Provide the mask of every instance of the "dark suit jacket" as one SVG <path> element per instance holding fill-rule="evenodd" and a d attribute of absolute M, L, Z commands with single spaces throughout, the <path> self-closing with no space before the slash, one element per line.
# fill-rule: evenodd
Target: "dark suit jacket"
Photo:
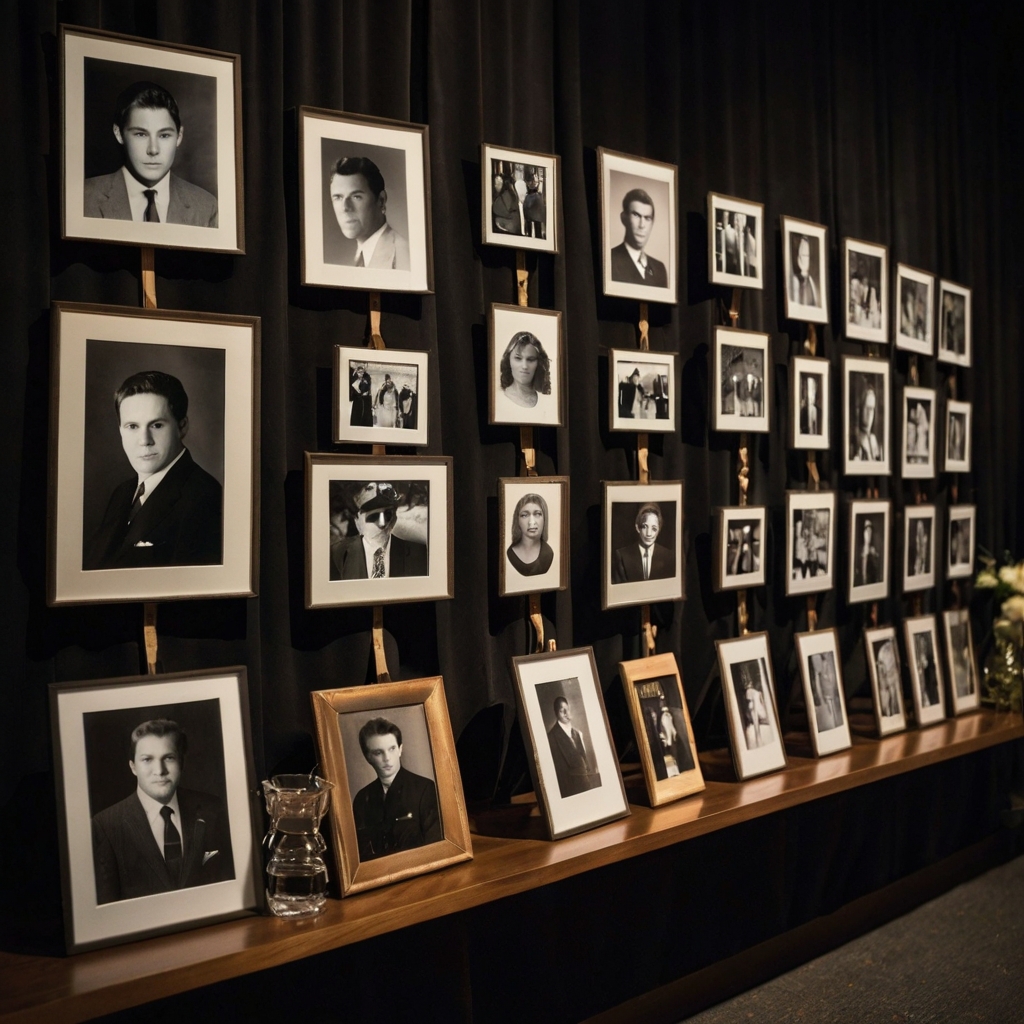
<path fill-rule="evenodd" d="M 361 860 L 367 860 L 441 841 L 443 837 L 434 782 L 400 767 L 386 794 L 378 778 L 358 791 L 353 801 L 353 810 Z"/>
<path fill-rule="evenodd" d="M 625 241 L 611 250 L 611 274 L 612 280 L 616 281 L 639 284 L 655 287 L 668 287 L 667 270 L 665 264 L 647 254 L 647 274 L 646 278 L 642 276 L 626 249 Z"/>
<path fill-rule="evenodd" d="M 612 583 L 644 582 L 643 565 L 638 543 L 632 543 L 616 550 L 613 557 Z M 672 578 L 675 574 L 675 559 L 673 553 L 665 547 L 656 543 L 651 548 L 649 580 Z"/>
<path fill-rule="evenodd" d="M 573 740 L 566 735 L 560 724 L 556 721 L 548 731 L 548 737 L 560 792 L 562 799 L 601 786 L 600 775 L 591 761 L 592 753 L 588 750 L 582 756 L 574 741 L 583 741 L 578 729 L 572 728 Z"/>
<path fill-rule="evenodd" d="M 346 537 L 331 544 L 330 579 L 368 579 L 362 537 L 358 535 L 353 537 Z M 406 541 L 392 536 L 390 544 L 390 560 L 389 577 L 428 576 L 427 546 Z"/>
<path fill-rule="evenodd" d="M 92 818 L 93 855 L 98 904 L 102 904 L 233 879 L 235 875 L 229 828 L 222 801 L 208 794 L 179 788 L 177 792 L 181 822 L 179 827 L 184 847 L 180 881 L 175 885 L 168 874 L 162 850 L 158 845 L 136 791 Z"/>
<path fill-rule="evenodd" d="M 193 226 L 218 227 L 218 209 L 217 200 L 210 192 L 171 173 L 169 184 L 169 198 L 166 222 Z M 123 173 L 120 169 L 115 172 L 86 179 L 84 183 L 84 216 L 110 219 L 131 220 L 132 215 Z"/>

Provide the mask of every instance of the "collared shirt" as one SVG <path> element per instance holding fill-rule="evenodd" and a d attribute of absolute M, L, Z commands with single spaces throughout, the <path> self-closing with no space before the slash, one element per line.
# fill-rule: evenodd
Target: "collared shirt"
<path fill-rule="evenodd" d="M 165 805 L 154 799 L 139 788 L 136 794 L 145 813 L 158 848 L 163 856 L 164 853 L 165 823 L 160 811 Z M 180 835 L 183 857 L 185 850 L 185 830 L 183 826 L 176 792 L 166 806 L 170 807 L 173 813 L 171 819 Z"/>
<path fill-rule="evenodd" d="M 356 258 L 356 262 L 361 253 L 363 257 L 363 265 L 369 268 L 376 247 L 387 225 L 386 219 L 382 226 L 365 240 L 358 244 Z"/>
<path fill-rule="evenodd" d="M 144 221 L 148 199 L 143 193 L 150 188 L 156 191 L 155 201 L 158 214 L 161 222 L 166 223 L 169 203 L 169 172 L 155 186 L 142 183 L 131 174 L 127 167 L 123 166 L 122 170 L 124 177 L 133 221 L 139 222 Z"/>
<path fill-rule="evenodd" d="M 624 244 L 626 251 L 634 263 L 641 277 L 645 279 L 646 275 L 647 258 L 644 254 L 643 250 L 638 250 L 631 246 L 628 241 L 624 240 Z"/>
<path fill-rule="evenodd" d="M 373 565 L 375 553 L 381 545 L 372 543 L 364 536 L 362 540 L 367 571 L 367 577 L 373 579 Z M 384 572 L 385 578 L 390 577 L 390 543 L 391 537 L 390 533 L 384 545 Z"/>
<path fill-rule="evenodd" d="M 181 451 L 175 459 L 161 470 L 145 478 L 139 477 L 136 485 L 144 483 L 145 485 L 143 494 L 140 497 L 140 503 L 144 505 L 159 484 L 170 470 L 182 457 L 186 449 L 183 447 Z"/>

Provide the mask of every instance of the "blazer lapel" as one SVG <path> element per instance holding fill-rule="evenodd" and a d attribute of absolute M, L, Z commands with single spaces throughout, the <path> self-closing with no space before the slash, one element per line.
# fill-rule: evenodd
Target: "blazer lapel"
<path fill-rule="evenodd" d="M 172 887 L 162 852 L 158 847 L 147 817 L 137 796 L 133 794 L 129 799 L 126 817 L 126 826 L 136 847 L 140 852 L 146 865 L 160 881 L 163 888 L 168 889 Z"/>
<path fill-rule="evenodd" d="M 166 475 L 152 495 L 146 501 L 130 525 L 124 540 L 124 546 L 133 546 L 140 541 L 145 541 L 147 536 L 163 519 L 178 500 L 183 486 L 189 475 L 193 464 L 190 454 L 186 449 L 179 461 Z"/>
<path fill-rule="evenodd" d="M 118 171 L 109 176 L 109 187 L 104 198 L 100 203 L 104 218 L 131 220 L 131 210 L 127 190 L 122 171 Z"/>

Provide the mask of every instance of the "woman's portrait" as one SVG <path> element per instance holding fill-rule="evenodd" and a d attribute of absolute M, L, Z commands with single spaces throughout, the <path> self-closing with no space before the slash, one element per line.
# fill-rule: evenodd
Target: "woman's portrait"
<path fill-rule="evenodd" d="M 561 425 L 561 413 L 559 368 L 561 364 L 561 312 L 492 303 L 489 317 L 490 423 L 520 425 Z"/>
<path fill-rule="evenodd" d="M 505 596 L 564 589 L 567 583 L 568 522 L 566 518 L 568 483 L 567 476 L 499 479 L 500 538 L 499 543 L 499 594 Z"/>
<path fill-rule="evenodd" d="M 554 552 L 548 542 L 548 522 L 549 516 L 547 503 L 541 495 L 531 492 L 519 499 L 513 512 L 511 527 L 512 542 L 505 554 L 513 570 L 523 576 L 536 576 L 547 572 L 553 562 Z"/>
<path fill-rule="evenodd" d="M 537 404 L 539 395 L 551 394 L 550 360 L 539 339 L 527 330 L 513 335 L 506 348 L 500 363 L 500 384 L 503 395 L 516 405 L 525 408 L 534 408 Z"/>

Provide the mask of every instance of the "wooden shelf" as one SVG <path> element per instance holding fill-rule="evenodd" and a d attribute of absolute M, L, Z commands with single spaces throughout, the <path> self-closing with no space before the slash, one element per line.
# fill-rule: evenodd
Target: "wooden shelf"
<path fill-rule="evenodd" d="M 787 808 L 1024 737 L 1024 717 L 983 711 L 879 740 L 855 738 L 852 749 L 818 760 L 791 756 L 787 769 L 743 783 L 710 780 L 704 793 L 655 809 L 632 805 L 630 817 L 555 843 L 535 838 L 538 823 L 525 804 L 477 820 L 480 831 L 505 834 L 474 835 L 474 860 L 451 868 L 341 900 L 330 900 L 326 912 L 313 921 L 291 922 L 269 917 L 254 917 L 64 958 L 0 953 L 0 1022 L 76 1022 L 307 957 L 535 888 Z"/>

